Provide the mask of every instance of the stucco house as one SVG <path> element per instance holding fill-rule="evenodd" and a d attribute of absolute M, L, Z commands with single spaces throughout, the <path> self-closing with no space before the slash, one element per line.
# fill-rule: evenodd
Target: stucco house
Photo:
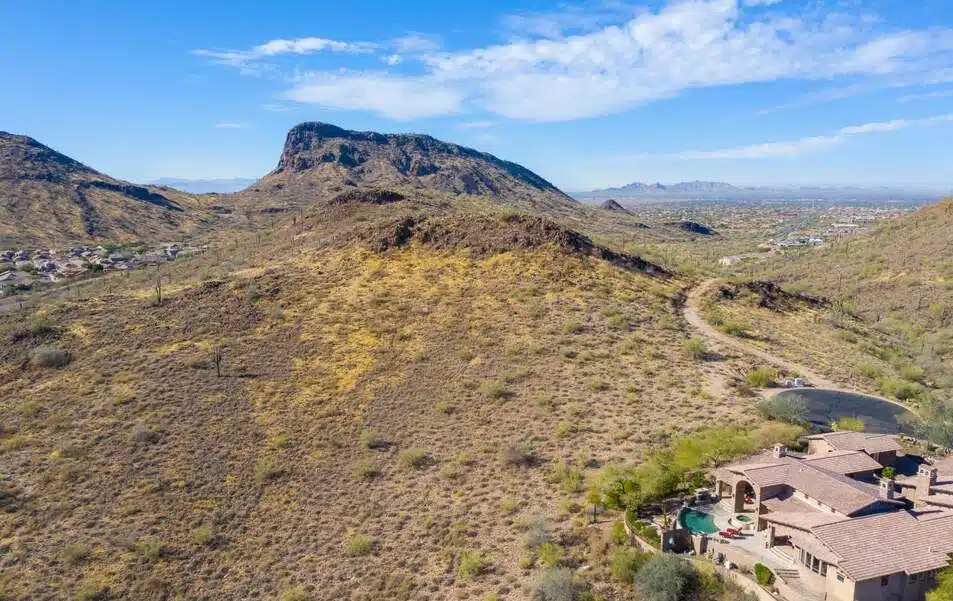
<path fill-rule="evenodd" d="M 953 461 L 919 465 L 917 473 L 892 480 L 878 477 L 883 467 L 898 463 L 899 442 L 892 436 L 845 432 L 809 436 L 807 454 L 792 453 L 782 446 L 714 471 L 717 493 L 731 512 L 747 516 L 762 548 L 783 559 L 817 598 L 844 601 L 921 601 L 935 583 L 935 573 L 949 564 L 953 553 Z"/>

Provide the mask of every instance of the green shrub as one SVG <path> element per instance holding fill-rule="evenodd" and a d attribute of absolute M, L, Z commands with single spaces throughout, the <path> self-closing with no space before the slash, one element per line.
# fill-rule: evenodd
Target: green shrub
<path fill-rule="evenodd" d="M 685 340 L 682 345 L 682 350 L 687 357 L 696 361 L 704 361 L 708 356 L 708 350 L 703 340 L 699 338 L 690 338 L 692 339 Z"/>
<path fill-rule="evenodd" d="M 371 449 L 377 449 L 386 446 L 387 442 L 380 437 L 374 429 L 370 428 L 366 428 L 361 431 L 359 438 L 361 446 Z"/>
<path fill-rule="evenodd" d="M 493 399 L 500 399 L 505 398 L 509 394 L 503 382 L 492 380 L 485 380 L 478 386 L 478 392 L 487 397 Z"/>
<path fill-rule="evenodd" d="M 528 548 L 535 549 L 552 540 L 552 526 L 549 520 L 545 516 L 538 514 L 530 516 L 523 522 L 524 536 L 524 542 Z"/>
<path fill-rule="evenodd" d="M 764 587 L 770 586 L 774 581 L 775 577 L 771 570 L 766 566 L 760 563 L 755 563 L 754 570 L 757 583 Z"/>
<path fill-rule="evenodd" d="M 364 480 L 370 480 L 379 476 L 380 472 L 376 465 L 371 460 L 362 460 L 355 463 L 352 469 L 355 476 Z"/>
<path fill-rule="evenodd" d="M 166 555 L 168 549 L 166 543 L 160 539 L 155 537 L 146 537 L 138 541 L 136 545 L 136 549 L 140 554 L 149 559 L 154 561 L 160 559 Z"/>
<path fill-rule="evenodd" d="M 746 376 L 746 382 L 751 386 L 757 388 L 765 388 L 774 385 L 778 376 L 778 371 L 772 368 L 767 367 L 763 368 L 756 368 L 748 372 Z"/>
<path fill-rule="evenodd" d="M 505 446 L 502 452 L 502 457 L 504 464 L 516 467 L 530 467 L 536 463 L 537 457 L 535 450 L 532 446 L 526 443 L 520 444 L 512 444 Z"/>
<path fill-rule="evenodd" d="M 280 598 L 280 601 L 307 601 L 309 597 L 306 591 L 303 587 L 291 587 L 284 590 Z"/>
<path fill-rule="evenodd" d="M 254 470 L 254 477 L 257 483 L 262 484 L 278 479 L 284 474 L 283 468 L 279 465 L 275 459 L 264 457 L 260 457 L 256 462 Z"/>
<path fill-rule="evenodd" d="M 804 424 L 807 420 L 809 413 L 809 406 L 806 399 L 800 395 L 792 394 L 788 394 L 783 396 L 778 396 L 766 398 L 759 402 L 757 407 L 759 412 L 765 418 L 792 424 Z"/>
<path fill-rule="evenodd" d="M 580 333 L 584 330 L 584 326 L 579 322 L 575 320 L 571 319 L 564 324 L 564 332 L 568 334 L 576 334 Z"/>
<path fill-rule="evenodd" d="M 656 548 L 661 548 L 661 539 L 656 528 L 650 524 L 640 521 L 633 522 L 629 522 L 635 535 L 647 542 Z"/>
<path fill-rule="evenodd" d="M 48 345 L 45 345 L 35 348 L 31 355 L 31 360 L 33 364 L 39 367 L 50 368 L 59 368 L 64 367 L 71 362 L 71 355 L 67 351 Z"/>
<path fill-rule="evenodd" d="M 65 546 L 63 550 L 63 556 L 67 563 L 74 565 L 82 563 L 87 560 L 90 554 L 88 549 L 82 545 L 77 543 L 73 543 Z"/>
<path fill-rule="evenodd" d="M 555 483 L 559 483 L 566 492 L 575 493 L 582 491 L 584 488 L 584 477 L 581 471 L 573 468 L 564 462 L 560 461 L 554 466 L 551 475 L 551 481 Z"/>
<path fill-rule="evenodd" d="M 883 371 L 880 366 L 872 363 L 861 363 L 863 364 L 858 364 L 856 368 L 858 373 L 872 380 L 877 380 L 883 376 Z"/>
<path fill-rule="evenodd" d="M 883 468 L 881 472 L 881 476 L 886 479 L 892 479 L 896 477 L 896 470 L 892 467 L 888 466 Z"/>
<path fill-rule="evenodd" d="M 910 382 L 903 380 L 892 378 L 885 378 L 880 381 L 882 391 L 884 395 L 894 397 L 900 400 L 909 400 L 914 398 L 921 394 L 923 390 L 922 386 L 916 383 Z"/>
<path fill-rule="evenodd" d="M 430 460 L 429 456 L 426 451 L 415 447 L 411 447 L 400 453 L 398 457 L 398 462 L 406 468 L 415 469 L 423 469 L 429 464 Z"/>
<path fill-rule="evenodd" d="M 676 555 L 660 553 L 652 556 L 641 567 L 635 575 L 635 584 L 641 598 L 647 601 L 681 601 L 687 598 L 697 580 L 697 574 L 692 566 Z"/>
<path fill-rule="evenodd" d="M 609 557 L 609 567 L 610 573 L 614 579 L 620 582 L 628 584 L 633 584 L 636 573 L 652 554 L 643 552 L 630 548 L 619 547 L 612 550 Z"/>
<path fill-rule="evenodd" d="M 485 557 L 481 552 L 474 550 L 465 550 L 460 555 L 458 561 L 457 572 L 460 577 L 464 579 L 469 579 L 478 576 L 486 571 L 489 566 L 489 564 Z"/>
<path fill-rule="evenodd" d="M 611 527 L 609 537 L 611 542 L 616 545 L 626 545 L 629 541 L 629 536 L 624 524 L 621 521 L 613 523 Z"/>
<path fill-rule="evenodd" d="M 748 326 L 745 322 L 738 320 L 725 320 L 721 325 L 721 329 L 726 333 L 732 336 L 741 337 L 746 337 L 747 335 Z"/>
<path fill-rule="evenodd" d="M 562 420 L 557 425 L 554 431 L 554 435 L 559 439 L 567 438 L 572 435 L 577 431 L 576 425 L 567 420 Z"/>
<path fill-rule="evenodd" d="M 916 365 L 910 364 L 905 364 L 900 369 L 900 376 L 904 379 L 913 382 L 922 383 L 924 379 L 925 375 L 924 369 Z"/>
<path fill-rule="evenodd" d="M 342 546 L 345 554 L 353 557 L 367 555 L 373 552 L 376 546 L 376 542 L 372 537 L 361 534 L 352 530 L 347 532 L 343 540 Z"/>
<path fill-rule="evenodd" d="M 204 546 L 214 539 L 214 532 L 211 526 L 207 524 L 204 524 L 191 531 L 191 540 L 197 545 Z"/>
<path fill-rule="evenodd" d="M 537 552 L 538 563 L 542 566 L 548 568 L 554 568 L 561 564 L 565 557 L 565 551 L 561 546 L 551 541 L 544 543 L 538 547 Z"/>
<path fill-rule="evenodd" d="M 844 431 L 863 432 L 866 423 L 860 418 L 844 416 L 838 419 L 833 425 L 834 429 L 838 431 Z"/>
<path fill-rule="evenodd" d="M 581 588 L 574 578 L 573 571 L 568 568 L 557 568 L 543 571 L 540 575 L 535 587 L 535 598 L 541 601 L 575 601 L 578 597 Z"/>

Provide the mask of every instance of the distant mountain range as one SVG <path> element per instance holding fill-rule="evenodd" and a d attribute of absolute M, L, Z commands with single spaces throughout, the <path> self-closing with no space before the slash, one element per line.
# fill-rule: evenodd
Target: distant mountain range
<path fill-rule="evenodd" d="M 193 194 L 223 193 L 222 194 L 237 192 L 244 189 L 255 183 L 258 179 L 250 178 L 199 179 L 165 178 L 160 178 L 147 183 L 152 185 L 168 187 Z"/>
<path fill-rule="evenodd" d="M 691 181 L 665 185 L 660 183 L 648 184 L 637 182 L 617 187 L 575 193 L 573 196 L 583 200 L 590 199 L 594 201 L 607 198 L 626 199 L 726 199 L 793 198 L 797 197 L 822 199 L 871 198 L 895 197 L 899 199 L 930 200 L 937 199 L 948 192 L 942 190 L 925 187 L 823 186 L 819 185 L 787 186 L 753 186 L 741 187 L 723 182 L 711 181 Z"/>

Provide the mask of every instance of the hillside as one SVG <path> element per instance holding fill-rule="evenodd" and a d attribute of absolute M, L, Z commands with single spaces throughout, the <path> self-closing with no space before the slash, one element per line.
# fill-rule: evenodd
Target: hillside
<path fill-rule="evenodd" d="M 205 211 L 199 199 L 172 189 L 136 185 L 109 177 L 28 137 L 0 132 L 0 248 L 47 246 L 62 246 L 83 242 L 163 241 L 175 240 L 215 223 L 215 216 Z"/>
<path fill-rule="evenodd" d="M 408 190 L 425 190 L 438 193 L 486 198 L 522 210 L 544 211 L 554 214 L 564 213 L 577 203 L 546 180 L 524 167 L 472 149 L 441 141 L 427 135 L 409 134 L 386 134 L 345 130 L 326 123 L 308 122 L 297 125 L 289 131 L 277 167 L 250 189 L 236 197 L 237 203 L 251 211 L 279 207 L 302 207 L 341 193 L 349 189 L 366 187 Z"/>
<path fill-rule="evenodd" d="M 953 355 L 953 349 L 948 342 L 953 336 L 953 263 L 948 256 L 953 237 L 953 200 L 947 200 L 877 226 L 868 236 L 844 239 L 824 248 L 783 255 L 763 266 L 763 274 L 795 288 L 832 297 L 848 312 L 855 314 L 878 329 L 897 337 L 904 344 L 919 347 L 926 367 L 935 361 L 945 361 Z"/>
<path fill-rule="evenodd" d="M 678 310 L 680 279 L 634 256 L 609 251 L 572 230 L 532 216 L 404 214 L 410 204 L 390 194 L 359 194 L 303 216 L 287 216 L 257 239 L 234 242 L 224 263 L 208 252 L 170 270 L 158 305 L 151 273 L 112 279 L 92 296 L 0 315 L 0 459 L 4 467 L 0 479 L 0 590 L 13 599 L 372 599 L 485 599 L 490 592 L 514 601 L 529 601 L 546 565 L 589 566 L 579 582 L 608 599 L 628 594 L 609 574 L 610 519 L 590 527 L 585 490 L 604 464 L 635 461 L 673 435 L 706 424 L 756 424 L 750 403 L 729 385 L 751 366 L 742 356 L 701 362 L 682 350 L 688 333 Z M 525 542 L 540 532 L 552 540 L 545 557 Z"/>

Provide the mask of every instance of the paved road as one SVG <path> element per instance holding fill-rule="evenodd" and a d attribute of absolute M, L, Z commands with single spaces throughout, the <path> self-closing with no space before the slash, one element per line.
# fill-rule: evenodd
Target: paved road
<path fill-rule="evenodd" d="M 689 291 L 683 309 L 683 315 L 687 322 L 713 345 L 731 348 L 756 357 L 786 372 L 799 375 L 807 381 L 815 392 L 808 401 L 814 415 L 865 416 L 877 423 L 876 427 L 883 430 L 887 423 L 896 424 L 893 416 L 914 410 L 896 401 L 840 386 L 807 366 L 779 357 L 744 340 L 721 332 L 704 320 L 697 309 L 698 302 L 716 283 L 718 279 L 711 279 L 703 282 Z M 761 390 L 762 397 L 770 397 L 782 394 L 791 389 L 770 388 Z M 883 405 L 893 406 L 892 410 Z"/>

